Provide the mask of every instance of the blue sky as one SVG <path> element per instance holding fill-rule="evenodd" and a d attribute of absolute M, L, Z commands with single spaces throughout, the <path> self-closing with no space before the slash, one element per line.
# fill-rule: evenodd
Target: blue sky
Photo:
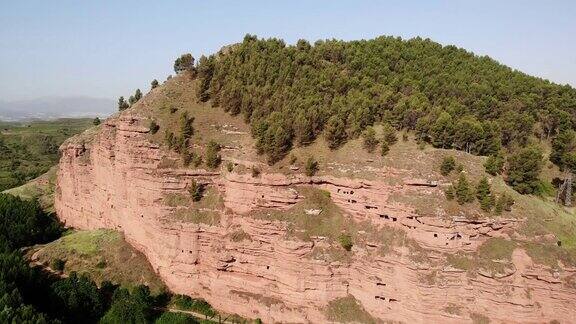
<path fill-rule="evenodd" d="M 367 39 L 382 35 L 392 35 L 407 38 L 418 36 L 427 37 L 444 44 L 453 44 L 483 55 L 488 55 L 509 66 L 558 83 L 576 85 L 576 1 L 299 1 L 118 1 L 36 0 L 18 1 L 0 0 L 0 100 L 11 100 L 50 96 L 85 96 L 114 98 L 132 93 L 135 88 L 147 89 L 152 78 L 162 80 L 171 73 L 174 57 L 189 51 L 196 57 L 214 52 L 224 45 L 242 40 L 247 32 L 263 37 L 280 37 L 291 43 L 302 37 L 311 41 L 328 38 L 346 39 Z"/>

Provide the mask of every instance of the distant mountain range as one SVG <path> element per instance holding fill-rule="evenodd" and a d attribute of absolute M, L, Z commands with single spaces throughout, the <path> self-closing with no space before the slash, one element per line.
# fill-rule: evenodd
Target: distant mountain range
<path fill-rule="evenodd" d="M 114 99 L 83 97 L 42 97 L 40 98 L 8 102 L 4 101 L 0 101 L 0 120 L 5 121 L 18 121 L 36 119 L 44 119 L 42 120 L 71 117 L 105 117 L 116 111 L 116 103 Z"/>

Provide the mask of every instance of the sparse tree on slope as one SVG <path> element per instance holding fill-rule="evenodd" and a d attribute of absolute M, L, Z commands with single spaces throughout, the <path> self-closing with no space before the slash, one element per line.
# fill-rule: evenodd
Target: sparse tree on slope
<path fill-rule="evenodd" d="M 125 100 L 123 96 L 120 96 L 118 100 L 118 110 L 121 111 L 122 111 L 128 108 L 129 106 L 129 105 Z"/>

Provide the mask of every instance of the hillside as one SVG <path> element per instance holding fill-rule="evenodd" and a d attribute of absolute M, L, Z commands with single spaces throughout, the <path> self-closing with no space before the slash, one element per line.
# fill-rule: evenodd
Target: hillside
<path fill-rule="evenodd" d="M 487 174 L 483 165 L 493 149 L 515 157 L 516 146 L 528 143 L 550 148 L 546 136 L 554 137 L 560 130 L 557 126 L 544 137 L 513 121 L 514 129 L 505 127 L 508 114 L 537 126 L 541 102 L 552 102 L 544 111 L 572 114 L 574 90 L 517 73 L 488 59 L 423 40 L 404 41 L 388 38 L 350 43 L 332 42 L 287 47 L 277 40 L 260 41 L 248 36 L 242 44 L 229 47 L 194 66 L 177 61 L 174 68 L 181 71 L 128 108 L 109 118 L 101 125 L 64 142 L 58 171 L 55 206 L 59 218 L 69 226 L 84 229 L 108 228 L 123 231 L 126 241 L 142 252 L 171 291 L 203 298 L 219 310 L 269 322 L 378 322 L 383 321 L 426 322 L 519 322 L 570 321 L 575 315 L 576 224 L 573 209 L 561 207 L 549 196 L 521 195 L 508 185 L 514 160 L 509 160 L 504 174 Z M 422 131 L 431 117 L 450 111 L 452 131 L 443 132 L 448 142 L 438 144 L 438 138 Z M 538 182 L 544 184 L 561 175 L 558 166 L 541 158 L 542 170 Z M 384 69 L 370 59 L 384 57 L 390 45 L 402 54 L 397 64 Z M 372 124 L 376 138 L 389 150 L 368 152 L 363 131 Z M 475 128 L 466 134 L 487 136 L 461 143 L 461 123 L 481 123 L 481 134 Z M 476 191 L 485 176 L 488 186 L 489 209 Z M 441 166 L 446 157 L 454 157 L 456 166 L 446 175 L 440 174 Z M 486 112 L 473 105 L 476 95 L 491 102 Z M 528 108 L 510 104 L 529 97 L 540 103 Z M 372 105 L 390 91 L 390 105 Z M 461 94 L 457 89 L 473 90 L 484 87 L 485 93 Z M 362 57 L 363 50 L 376 46 L 375 55 Z M 363 98 L 365 89 L 373 89 L 373 97 Z M 457 200 L 446 197 L 453 187 Z M 439 84 L 434 76 L 445 73 Z M 310 129 L 308 119 L 317 116 Z"/>
<path fill-rule="evenodd" d="M 93 125 L 91 119 L 60 119 L 52 121 L 35 121 L 27 123 L 11 122 L 0 122 L 0 191 L 19 186 L 45 173 L 59 161 L 58 148 L 65 139 L 83 131 Z"/>
<path fill-rule="evenodd" d="M 398 129 L 413 130 L 421 140 L 442 148 L 456 148 L 470 153 L 484 155 L 496 154 L 501 147 L 508 148 L 525 145 L 532 136 L 548 139 L 561 131 L 572 128 L 576 114 L 576 90 L 568 86 L 561 86 L 514 71 L 487 57 L 478 57 L 464 50 L 417 38 L 406 40 L 390 37 L 348 42 L 334 40 L 318 41 L 313 45 L 303 40 L 289 47 L 279 39 L 259 39 L 248 34 L 242 43 L 226 48 L 226 52 L 200 58 L 197 70 L 200 79 L 199 98 L 204 101 L 208 100 L 234 115 L 240 114 L 249 122 L 259 150 L 267 155 L 270 162 L 275 162 L 283 157 L 294 144 L 308 144 L 323 133 L 334 149 L 347 140 L 356 138 L 368 127 L 376 123 L 388 123 Z"/>

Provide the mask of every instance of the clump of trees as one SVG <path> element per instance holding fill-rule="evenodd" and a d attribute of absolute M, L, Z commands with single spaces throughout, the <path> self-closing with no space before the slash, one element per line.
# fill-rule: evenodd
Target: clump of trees
<path fill-rule="evenodd" d="M 175 73 L 178 73 L 186 71 L 194 71 L 194 64 L 195 60 L 193 56 L 189 53 L 185 53 L 187 54 L 183 54 L 175 60 L 174 65 L 174 69 Z"/>
<path fill-rule="evenodd" d="M 495 176 L 502 173 L 503 171 L 504 164 L 505 160 L 503 154 L 500 152 L 497 154 L 490 155 L 484 164 L 485 170 L 488 174 Z"/>
<path fill-rule="evenodd" d="M 137 102 L 142 98 L 142 93 L 140 89 L 137 89 L 135 92 L 135 94 L 129 97 L 129 102 L 130 106 L 134 105 Z"/>
<path fill-rule="evenodd" d="M 242 43 L 228 49 L 225 53 L 201 58 L 196 68 L 198 72 L 198 99 L 211 102 L 233 115 L 241 114 L 250 125 L 259 153 L 267 155 L 269 163 L 274 163 L 284 157 L 294 145 L 307 145 L 323 134 L 330 149 L 337 149 L 348 140 L 362 135 L 367 150 L 373 151 L 375 142 L 380 141 L 381 152 L 385 154 L 392 142 L 374 138 L 370 127 L 377 123 L 387 125 L 394 129 L 414 132 L 418 141 L 440 148 L 453 148 L 473 154 L 491 156 L 487 162 L 487 171 L 491 174 L 502 173 L 506 159 L 500 152 L 504 149 L 514 152 L 516 147 L 525 147 L 535 132 L 542 139 L 554 139 L 574 125 L 573 108 L 576 101 L 576 90 L 569 86 L 562 86 L 515 71 L 487 57 L 480 57 L 453 46 L 443 46 L 426 39 L 416 38 L 408 40 L 390 37 L 348 42 L 333 40 L 318 41 L 314 44 L 289 46 L 279 39 L 260 39 L 248 34 Z M 512 169 L 511 183 L 523 193 L 534 191 L 533 184 L 523 185 L 514 170 L 519 168 L 516 163 Z M 193 60 L 180 57 L 174 66 L 182 66 L 184 61 L 192 68 Z"/>
<path fill-rule="evenodd" d="M 451 200 L 455 199 L 461 205 L 471 203 L 477 200 L 482 210 L 486 212 L 491 212 L 493 209 L 496 214 L 500 214 L 504 211 L 510 211 L 514 201 L 510 196 L 505 193 L 503 193 L 498 196 L 492 191 L 490 183 L 486 177 L 482 177 L 478 182 L 474 188 L 463 173 L 461 173 L 456 184 L 456 185 L 448 187 L 445 192 L 447 200 Z"/>
<path fill-rule="evenodd" d="M 550 155 L 549 160 L 560 168 L 563 173 L 563 180 L 559 181 L 558 194 L 557 192 L 556 201 L 570 207 L 572 200 L 572 185 L 573 175 L 576 170 L 576 132 L 570 129 L 566 129 L 557 135 L 552 142 L 552 151 Z"/>

